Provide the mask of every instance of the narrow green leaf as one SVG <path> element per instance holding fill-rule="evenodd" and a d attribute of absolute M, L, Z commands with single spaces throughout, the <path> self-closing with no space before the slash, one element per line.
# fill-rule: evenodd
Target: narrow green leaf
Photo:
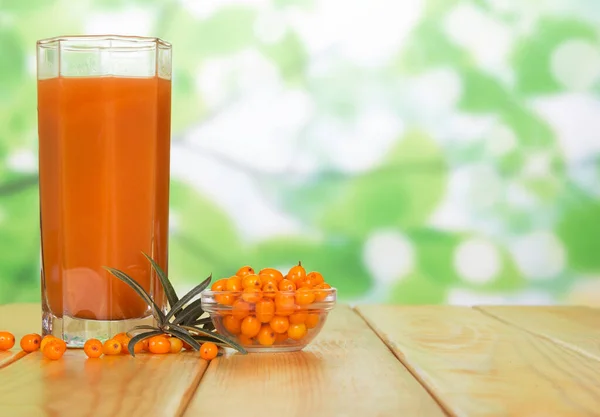
<path fill-rule="evenodd" d="M 159 330 L 155 330 L 150 332 L 142 333 L 137 335 L 132 338 L 131 339 L 127 347 L 127 348 L 131 355 L 135 357 L 134 346 L 139 342 L 150 337 L 157 336 L 161 334 L 163 334 L 163 332 Z"/>
<path fill-rule="evenodd" d="M 194 348 L 195 351 L 198 351 L 200 348 L 200 344 L 184 329 L 177 326 L 169 326 L 167 332 L 187 343 Z"/>
<path fill-rule="evenodd" d="M 210 332 L 205 330 L 201 328 L 188 326 L 179 326 L 187 330 L 191 333 L 198 333 L 198 334 L 210 337 L 224 343 L 233 348 L 241 353 L 246 354 L 247 352 L 241 345 L 234 341 L 228 338 L 217 333 Z"/>
<path fill-rule="evenodd" d="M 149 260 L 159 279 L 165 292 L 170 307 L 173 307 L 179 300 L 179 299 L 173 287 L 165 273 L 162 269 L 150 256 L 145 253 L 143 253 L 145 257 Z"/>
<path fill-rule="evenodd" d="M 210 317 L 204 317 L 206 318 L 202 318 L 190 323 L 183 323 L 186 325 L 193 327 L 206 324 L 212 324 L 212 318 Z M 205 329 L 206 331 L 206 327 L 202 327 Z"/>
<path fill-rule="evenodd" d="M 182 323 L 188 325 L 192 322 L 199 318 L 204 312 L 202 308 L 201 302 L 200 298 L 190 304 L 179 313 L 176 318 L 173 322 L 173 324 L 178 324 Z"/>
<path fill-rule="evenodd" d="M 147 325 L 139 325 L 134 327 L 127 332 L 127 334 L 132 333 L 143 330 L 152 330 L 150 331 L 160 330 L 155 327 Z"/>
<path fill-rule="evenodd" d="M 207 331 L 211 331 L 215 329 L 214 323 L 212 321 L 208 323 L 207 323 L 202 326 L 203 329 Z M 196 324 L 192 325 L 195 326 L 196 326 Z"/>
<path fill-rule="evenodd" d="M 205 342 L 211 342 L 218 346 L 227 347 L 231 347 L 226 343 L 225 343 L 218 341 L 213 338 L 204 336 L 192 336 L 196 341 L 204 343 Z"/>
<path fill-rule="evenodd" d="M 166 321 L 167 321 L 176 314 L 189 302 L 197 295 L 205 289 L 209 285 L 212 278 L 212 275 L 205 280 L 199 284 L 182 297 L 170 310 L 166 317 Z"/>
<path fill-rule="evenodd" d="M 132 278 L 125 273 L 119 270 L 108 267 L 104 268 L 119 279 L 127 284 L 139 294 L 153 310 L 154 314 L 158 321 L 160 325 L 164 325 L 166 321 L 164 313 L 160 309 L 156 304 L 152 298 L 143 288 L 140 284 L 139 284 Z"/>

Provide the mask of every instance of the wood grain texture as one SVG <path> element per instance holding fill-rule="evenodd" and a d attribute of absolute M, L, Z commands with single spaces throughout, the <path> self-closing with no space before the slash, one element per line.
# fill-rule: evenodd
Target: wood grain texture
<path fill-rule="evenodd" d="M 458 416 L 517 416 L 521 417 L 584 416 L 598 416 L 600 412 L 600 362 L 589 358 L 555 343 L 510 326 L 473 309 L 461 307 L 448 307 L 359 306 L 357 310 L 387 343 L 397 356 L 434 394 L 447 410 Z"/>
<path fill-rule="evenodd" d="M 40 352 L 21 354 L 18 345 L 9 353 L 20 356 L 18 360 L 0 369 L 0 415 L 14 417 L 55 417 L 72 417 L 156 416 L 165 417 L 182 415 L 207 366 L 207 362 L 200 359 L 198 352 L 188 352 L 175 355 L 161 355 L 139 354 L 136 358 L 126 355 L 88 359 L 82 350 L 69 349 L 60 361 L 48 361 Z M 20 335 L 39 331 L 41 315 L 39 305 L 8 305 L 0 307 L 0 324 Z"/>
<path fill-rule="evenodd" d="M 25 334 L 32 333 L 36 333 L 41 334 L 41 309 L 39 305 L 25 304 L 12 304 L 10 305 L 0 305 L 0 331 L 9 331 L 15 335 L 16 342 L 14 347 L 8 351 L 0 351 L 0 368 L 4 367 L 25 356 L 27 354 L 21 350 L 19 344 L 20 340 Z"/>
<path fill-rule="evenodd" d="M 288 417 L 375 416 L 443 416 L 441 409 L 359 316 L 347 307 L 340 306 L 333 311 L 317 339 L 302 352 L 246 355 L 231 354 L 212 361 L 185 415 L 191 417 L 203 415 L 240 416 L 284 416 Z"/>
<path fill-rule="evenodd" d="M 557 343 L 600 361 L 600 309 L 584 307 L 550 306 L 546 307 L 530 306 L 479 306 L 475 308 L 510 325 L 549 339 Z"/>

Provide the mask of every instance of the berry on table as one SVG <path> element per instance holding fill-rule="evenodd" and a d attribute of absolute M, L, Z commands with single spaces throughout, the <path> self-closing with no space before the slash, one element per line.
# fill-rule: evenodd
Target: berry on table
<path fill-rule="evenodd" d="M 9 332 L 3 331 L 1 332 L 0 333 L 0 351 L 8 350 L 10 349 L 14 346 L 15 342 L 15 338 L 13 334 Z"/>
<path fill-rule="evenodd" d="M 164 354 L 169 353 L 171 349 L 171 345 L 167 337 L 159 335 L 149 338 L 149 349 L 151 353 L 160 354 Z"/>
<path fill-rule="evenodd" d="M 97 339 L 90 339 L 85 342 L 84 347 L 84 353 L 90 358 L 99 358 L 103 353 L 103 346 L 101 341 Z"/>
<path fill-rule="evenodd" d="M 183 342 L 179 339 L 175 337 L 172 337 L 168 339 L 168 340 L 170 344 L 170 353 L 178 353 L 182 350 L 183 346 Z"/>
<path fill-rule="evenodd" d="M 40 348 L 41 340 L 41 336 L 37 334 L 26 334 L 20 341 L 20 345 L 23 351 L 30 353 L 36 351 Z"/>
<path fill-rule="evenodd" d="M 66 350 L 66 344 L 65 344 L 64 348 L 62 344 L 66 343 L 60 339 L 55 338 L 55 339 L 48 342 L 45 346 L 42 352 L 44 356 L 48 359 L 53 360 L 57 360 L 62 357 Z"/>
<path fill-rule="evenodd" d="M 103 345 L 103 354 L 108 355 L 118 355 L 121 353 L 122 349 L 122 345 L 118 341 L 113 339 L 108 339 L 110 340 L 105 341 Z"/>
<path fill-rule="evenodd" d="M 217 355 L 218 353 L 218 349 L 216 345 L 214 343 L 210 342 L 206 342 L 201 345 L 200 350 L 200 354 L 201 358 L 206 360 L 210 360 L 214 359 Z"/>

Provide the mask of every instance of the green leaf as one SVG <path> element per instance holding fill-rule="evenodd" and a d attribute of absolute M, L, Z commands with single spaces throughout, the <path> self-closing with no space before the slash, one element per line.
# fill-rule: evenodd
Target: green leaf
<path fill-rule="evenodd" d="M 233 340 L 221 335 L 217 333 L 210 332 L 203 329 L 197 327 L 185 326 L 179 326 L 187 330 L 192 334 L 194 333 L 212 338 L 217 341 L 224 343 L 233 348 L 241 353 L 247 353 L 244 347 Z"/>
<path fill-rule="evenodd" d="M 364 239 L 373 229 L 391 227 L 417 227 L 425 223 L 444 195 L 448 170 L 441 149 L 429 136 L 417 131 L 413 131 L 406 134 L 397 144 L 380 168 L 352 179 L 340 186 L 335 203 L 325 210 L 321 224 L 328 233 L 347 235 Z"/>
<path fill-rule="evenodd" d="M 135 344 L 136 344 L 141 341 L 151 337 L 156 336 L 163 334 L 163 332 L 159 330 L 155 330 L 148 332 L 139 334 L 133 337 L 128 344 L 127 348 L 131 355 L 135 357 L 135 353 L 134 348 Z"/>
<path fill-rule="evenodd" d="M 144 289 L 141 285 L 140 285 L 133 279 L 122 271 L 112 268 L 108 267 L 104 267 L 106 270 L 116 277 L 130 286 L 139 296 L 145 300 L 148 305 L 152 308 L 154 314 L 160 325 L 164 325 L 166 323 L 166 319 L 164 314 L 156 304 L 152 298 Z"/>
<path fill-rule="evenodd" d="M 182 311 L 177 314 L 176 318 L 173 322 L 173 324 L 178 324 L 183 323 L 181 324 L 189 325 L 204 313 L 202 308 L 201 299 L 198 299 L 186 307 Z"/>
<path fill-rule="evenodd" d="M 149 256 L 145 253 L 143 253 L 148 260 L 151 264 L 157 275 L 161 283 L 167 297 L 170 307 L 174 306 L 179 300 L 179 299 L 173 287 L 162 268 Z"/>
<path fill-rule="evenodd" d="M 212 276 L 210 276 L 202 282 L 196 286 L 181 298 L 170 310 L 166 317 L 166 321 L 169 321 L 170 318 L 174 316 L 188 303 L 196 296 L 202 292 L 210 283 L 212 279 Z"/>

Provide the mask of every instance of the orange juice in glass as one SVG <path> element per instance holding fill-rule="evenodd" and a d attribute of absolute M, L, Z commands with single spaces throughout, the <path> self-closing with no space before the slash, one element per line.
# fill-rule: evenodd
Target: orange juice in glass
<path fill-rule="evenodd" d="M 152 324 L 151 310 L 133 290 L 104 270 L 105 266 L 120 269 L 135 279 L 164 307 L 165 299 L 159 282 L 143 253 L 149 254 L 166 272 L 167 262 L 170 153 L 171 74 L 171 45 L 157 38 L 110 36 L 83 36 L 46 39 L 37 43 L 39 158 L 41 227 L 43 333 L 63 338 L 72 347 L 82 346 L 89 337 L 104 339 L 139 324 Z"/>

